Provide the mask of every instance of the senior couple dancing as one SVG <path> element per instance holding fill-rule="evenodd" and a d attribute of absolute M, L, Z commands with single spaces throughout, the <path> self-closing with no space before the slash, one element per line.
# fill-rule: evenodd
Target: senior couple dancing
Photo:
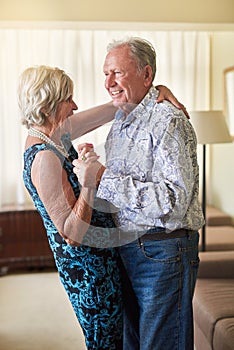
<path fill-rule="evenodd" d="M 45 66 L 29 67 L 20 75 L 18 91 L 19 105 L 22 115 L 22 123 L 29 129 L 25 144 L 23 178 L 32 199 L 43 220 L 60 277 L 84 334 L 87 349 L 130 350 L 193 350 L 193 320 L 192 301 L 199 261 L 198 256 L 198 231 L 203 224 L 203 217 L 198 198 L 198 184 L 199 178 L 196 149 L 196 137 L 185 108 L 165 86 L 153 86 L 156 69 L 156 55 L 153 46 L 144 39 L 132 37 L 119 41 L 114 41 L 108 46 L 103 68 L 105 79 L 105 87 L 111 98 L 111 102 L 77 113 L 77 106 L 73 99 L 73 82 L 62 69 Z M 76 152 L 71 141 L 114 119 L 105 144 L 106 164 L 102 165 L 92 143 L 80 144 Z"/>

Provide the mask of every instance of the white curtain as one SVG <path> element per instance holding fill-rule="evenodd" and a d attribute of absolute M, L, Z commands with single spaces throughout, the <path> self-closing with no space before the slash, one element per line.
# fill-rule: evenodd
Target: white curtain
<path fill-rule="evenodd" d="M 17 102 L 17 81 L 20 73 L 29 66 L 42 64 L 60 67 L 70 75 L 75 84 L 75 90 L 74 99 L 78 104 L 80 110 L 108 101 L 109 99 L 103 85 L 104 79 L 102 68 L 106 52 L 106 46 L 112 39 L 116 39 L 131 35 L 142 37 L 149 40 L 155 47 L 157 54 L 157 71 L 155 83 L 167 85 L 174 93 L 179 100 L 185 104 L 188 110 L 209 108 L 210 62 L 210 36 L 208 32 L 194 31 L 143 31 L 133 30 L 129 31 L 103 30 L 59 29 L 16 29 L 2 28 L 0 32 L 0 100 L 1 112 L 0 145 L 1 149 L 0 154 L 0 206 L 15 203 L 22 204 L 30 201 L 22 183 L 23 148 L 26 131 L 21 125 Z M 108 126 L 100 129 L 85 137 L 95 145 L 104 143 Z"/>

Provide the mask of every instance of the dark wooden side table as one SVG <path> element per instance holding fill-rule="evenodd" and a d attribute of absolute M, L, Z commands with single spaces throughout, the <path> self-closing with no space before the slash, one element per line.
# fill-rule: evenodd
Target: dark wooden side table
<path fill-rule="evenodd" d="M 13 272 L 25 269 L 29 270 L 36 269 L 55 268 L 54 258 L 49 246 L 45 229 L 41 218 L 39 214 L 36 210 L 33 205 L 23 206 L 12 205 L 8 206 L 0 207 L 0 274 L 4 274 L 9 272 Z"/>

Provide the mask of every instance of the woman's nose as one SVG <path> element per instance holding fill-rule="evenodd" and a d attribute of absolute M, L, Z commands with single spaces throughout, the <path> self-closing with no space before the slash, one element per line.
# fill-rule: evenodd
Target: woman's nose
<path fill-rule="evenodd" d="M 78 108 L 77 104 L 72 100 L 72 108 L 73 110 L 77 110 Z"/>

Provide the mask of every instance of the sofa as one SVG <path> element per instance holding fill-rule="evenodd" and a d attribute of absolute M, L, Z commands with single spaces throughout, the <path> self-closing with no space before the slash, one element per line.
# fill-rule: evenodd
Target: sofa
<path fill-rule="evenodd" d="M 230 250 L 228 251 L 212 251 L 200 252 L 200 264 L 193 302 L 194 308 L 194 326 L 195 344 L 196 350 L 234 350 L 234 251 Z"/>
<path fill-rule="evenodd" d="M 199 252 L 200 264 L 193 302 L 194 306 L 194 326 L 195 344 L 196 350 L 234 350 L 234 228 L 231 217 L 215 207 L 208 206 L 206 210 L 206 252 Z"/>
<path fill-rule="evenodd" d="M 234 250 L 234 228 L 231 216 L 225 213 L 219 209 L 212 206 L 207 206 L 206 211 L 206 251 L 221 251 Z M 200 240 L 200 250 L 201 248 L 201 238 Z"/>

